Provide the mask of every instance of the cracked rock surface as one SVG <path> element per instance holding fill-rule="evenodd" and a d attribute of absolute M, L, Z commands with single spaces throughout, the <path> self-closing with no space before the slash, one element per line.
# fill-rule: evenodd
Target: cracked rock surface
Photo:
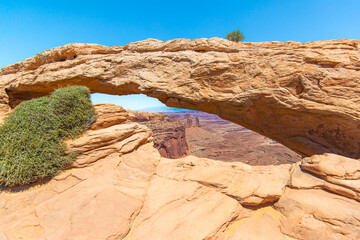
<path fill-rule="evenodd" d="M 225 239 L 229 240 L 258 239 L 279 239 L 283 240 L 300 239 L 360 239 L 360 203 L 358 197 L 359 166 L 357 160 L 330 154 L 319 155 L 303 159 L 302 163 L 271 166 L 252 166 L 241 163 L 219 161 L 191 156 L 180 159 L 163 159 L 153 146 L 151 132 L 146 126 L 131 122 L 131 112 L 127 121 L 113 121 L 113 125 L 102 123 L 101 111 L 94 130 L 90 130 L 78 139 L 67 142 L 69 152 L 78 151 L 82 153 L 66 170 L 50 180 L 22 187 L 10 188 L 2 188 L 0 194 L 0 240 L 27 239 L 61 240 L 68 239 L 137 239 L 176 240 Z M 112 109 L 121 112 L 120 118 L 126 117 L 126 111 Z M 343 168 L 331 165 L 336 160 Z"/>

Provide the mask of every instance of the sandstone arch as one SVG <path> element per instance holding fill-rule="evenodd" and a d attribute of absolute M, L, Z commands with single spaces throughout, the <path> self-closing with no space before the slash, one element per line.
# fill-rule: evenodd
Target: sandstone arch
<path fill-rule="evenodd" d="M 31 58 L 2 69 L 0 73 L 0 97 L 1 109 L 3 113 L 21 101 L 46 94 L 61 86 L 78 84 L 87 86 L 94 92 L 120 95 L 141 93 L 157 98 L 168 106 L 192 109 L 216 114 L 223 118 L 239 124 L 275 140 L 304 156 L 327 152 L 331 152 L 354 158 L 360 158 L 360 61 L 359 40 L 335 40 L 304 43 L 290 42 L 237 43 L 218 38 L 189 40 L 185 39 L 177 39 L 164 42 L 153 39 L 132 43 L 122 47 L 117 46 L 109 47 L 91 44 L 71 44 L 45 51 Z"/>

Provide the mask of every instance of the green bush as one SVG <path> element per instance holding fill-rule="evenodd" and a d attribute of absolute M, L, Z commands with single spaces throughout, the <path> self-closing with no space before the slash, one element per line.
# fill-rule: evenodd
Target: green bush
<path fill-rule="evenodd" d="M 246 38 L 242 35 L 244 34 L 239 31 L 241 30 L 236 30 L 238 31 L 234 31 L 227 34 L 226 37 L 228 40 L 236 42 L 240 42 L 244 40 Z"/>
<path fill-rule="evenodd" d="M 0 128 L 0 185 L 5 185 L 10 187 L 18 185 L 28 184 L 44 178 L 53 176 L 70 163 L 75 155 L 64 155 L 66 147 L 62 140 L 69 138 L 73 138 L 83 133 L 96 118 L 95 112 L 91 103 L 89 89 L 81 86 L 74 86 L 56 90 L 51 96 L 34 99 L 20 103 L 9 116 Z"/>

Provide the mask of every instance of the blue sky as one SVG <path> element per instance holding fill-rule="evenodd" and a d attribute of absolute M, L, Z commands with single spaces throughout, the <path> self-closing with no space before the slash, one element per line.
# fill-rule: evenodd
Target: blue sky
<path fill-rule="evenodd" d="M 74 42 L 95 43 L 109 46 L 116 45 L 124 45 L 131 42 L 152 38 L 163 40 L 178 38 L 224 37 L 228 32 L 238 29 L 245 33 L 245 41 L 255 42 L 268 41 L 285 41 L 289 40 L 303 42 L 330 39 L 348 38 L 353 39 L 360 39 L 360 0 L 276 0 L 198 1 L 105 1 L 84 1 L 68 0 L 56 1 L 0 0 L 0 68 L 31 57 L 44 50 Z M 129 102 L 138 102 L 146 107 L 153 106 L 144 99 L 137 100 L 133 99 Z"/>

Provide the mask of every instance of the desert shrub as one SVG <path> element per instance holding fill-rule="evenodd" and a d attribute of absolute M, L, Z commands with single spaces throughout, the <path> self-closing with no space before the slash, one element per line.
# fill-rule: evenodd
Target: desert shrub
<path fill-rule="evenodd" d="M 20 103 L 7 118 L 5 122 L 0 128 L 0 184 L 11 187 L 18 185 L 28 184 L 44 178 L 53 176 L 57 173 L 72 161 L 74 155 L 65 155 L 66 146 L 62 141 L 67 138 L 73 138 L 84 132 L 87 128 L 95 119 L 95 114 L 94 109 L 91 103 L 89 89 L 81 86 L 74 86 L 56 90 L 51 96 L 34 99 Z"/>
<path fill-rule="evenodd" d="M 239 31 L 241 30 L 236 30 L 238 31 L 234 31 L 227 34 L 226 37 L 228 40 L 236 42 L 240 42 L 244 40 L 246 38 L 242 35 L 244 34 Z"/>

